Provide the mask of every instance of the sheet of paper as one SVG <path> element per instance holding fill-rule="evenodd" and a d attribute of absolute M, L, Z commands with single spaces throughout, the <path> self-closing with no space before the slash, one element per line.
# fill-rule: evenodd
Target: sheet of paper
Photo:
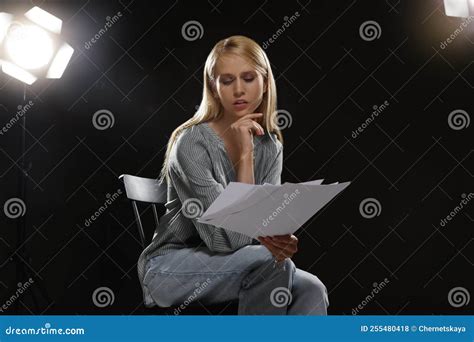
<path fill-rule="evenodd" d="M 306 182 L 298 183 L 293 183 L 296 184 L 301 184 L 316 185 L 321 185 L 324 180 L 325 179 L 318 179 L 320 180 L 315 180 Z"/>
<path fill-rule="evenodd" d="M 262 200 L 266 197 L 269 196 L 280 187 L 284 186 L 287 184 L 297 184 L 318 185 L 322 183 L 323 179 L 316 180 L 302 183 L 290 183 L 286 182 L 282 185 L 274 185 L 269 183 L 265 183 L 262 185 L 257 185 L 235 182 L 230 182 L 226 188 L 212 204 L 208 209 L 201 217 L 202 222 L 217 218 L 216 217 L 238 212 Z"/>
<path fill-rule="evenodd" d="M 209 208 L 211 208 L 215 202 L 221 201 L 222 203 L 218 205 L 220 210 L 213 210 L 208 213 L 209 209 L 201 216 L 201 220 L 208 220 L 219 216 L 226 215 L 240 211 L 260 201 L 266 197 L 271 195 L 272 192 L 277 190 L 280 186 L 267 183 L 263 185 L 254 185 L 243 183 L 231 182 L 213 203 Z M 238 198 L 238 193 L 244 193 L 242 197 Z M 245 191 L 241 190 L 245 188 Z"/>
<path fill-rule="evenodd" d="M 238 201 L 247 197 L 254 189 L 254 185 L 244 183 L 230 182 L 225 189 L 211 205 L 207 210 L 206 214 L 210 216 L 215 213 L 221 210 L 230 205 L 234 204 Z"/>
<path fill-rule="evenodd" d="M 254 201 L 248 205 L 251 199 L 247 198 L 237 210 L 228 207 L 224 210 L 214 212 L 212 217 L 206 216 L 207 212 L 197 221 L 213 225 L 244 234 L 253 238 L 261 236 L 292 234 L 350 184 L 351 182 L 327 184 L 329 185 L 311 184 L 306 183 L 287 183 L 277 186 L 273 186 L 274 191 L 269 195 L 265 192 L 265 196 L 261 194 L 265 191 L 261 189 L 252 192 L 252 197 L 260 200 Z"/>

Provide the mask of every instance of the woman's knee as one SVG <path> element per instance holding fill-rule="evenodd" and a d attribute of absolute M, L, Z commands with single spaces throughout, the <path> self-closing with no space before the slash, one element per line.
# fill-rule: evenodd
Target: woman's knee
<path fill-rule="evenodd" d="M 143 284 L 147 289 L 154 302 L 160 307 L 168 307 L 178 305 L 184 302 L 188 295 L 189 295 L 190 287 L 189 283 L 186 278 L 180 280 L 181 276 L 149 271 L 145 276 Z"/>
<path fill-rule="evenodd" d="M 308 299 L 314 301 L 318 305 L 329 306 L 329 302 L 327 289 L 324 283 L 316 276 L 308 272 L 301 270 L 297 269 L 295 275 L 294 286 L 294 290 L 298 292 L 297 294 L 303 296 Z"/>
<path fill-rule="evenodd" d="M 163 291 L 164 287 L 162 287 L 160 281 L 156 278 L 156 274 L 149 272 L 145 278 L 143 286 L 147 289 L 148 293 L 156 304 L 160 307 L 169 307 L 173 305 L 172 300 L 169 295 L 170 294 Z"/>

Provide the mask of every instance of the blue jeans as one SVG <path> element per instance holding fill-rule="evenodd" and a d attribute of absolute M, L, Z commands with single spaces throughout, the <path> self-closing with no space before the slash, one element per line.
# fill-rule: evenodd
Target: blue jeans
<path fill-rule="evenodd" d="M 198 301 L 205 306 L 238 299 L 239 304 L 238 315 L 254 315 L 258 314 L 273 315 L 326 315 L 329 303 L 327 291 L 325 285 L 314 275 L 295 267 L 292 259 L 286 259 L 281 266 L 274 267 L 274 259 L 269 250 L 263 245 L 248 245 L 232 253 L 211 253 L 207 247 L 185 248 L 170 252 L 168 254 L 154 257 L 147 262 L 143 285 L 146 286 L 154 302 L 161 307 L 177 306 L 174 314 L 180 314 L 191 302 Z"/>

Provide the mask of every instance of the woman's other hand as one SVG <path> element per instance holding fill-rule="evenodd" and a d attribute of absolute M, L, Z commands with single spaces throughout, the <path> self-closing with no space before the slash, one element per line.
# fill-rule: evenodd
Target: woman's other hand
<path fill-rule="evenodd" d="M 279 262 L 287 258 L 291 258 L 297 251 L 298 238 L 294 235 L 285 235 L 267 236 L 265 237 L 261 236 L 257 238 L 264 246 L 268 248 L 278 262 Z"/>

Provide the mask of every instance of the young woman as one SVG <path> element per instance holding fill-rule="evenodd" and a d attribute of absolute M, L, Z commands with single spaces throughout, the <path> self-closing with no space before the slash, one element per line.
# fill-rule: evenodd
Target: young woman
<path fill-rule="evenodd" d="M 138 271 L 144 294 L 145 305 L 166 307 L 185 304 L 197 300 L 204 305 L 239 299 L 239 314 L 306 315 L 325 315 L 329 304 L 326 287 L 316 276 L 297 268 L 290 259 L 297 250 L 298 239 L 293 235 L 266 237 L 259 237 L 258 241 L 241 234 L 198 222 L 197 218 L 205 211 L 231 181 L 253 184 L 281 184 L 283 156 L 282 135 L 276 124 L 276 88 L 269 61 L 264 51 L 255 41 L 243 36 L 232 36 L 217 43 L 209 54 L 204 69 L 204 85 L 202 102 L 194 116 L 176 129 L 170 137 L 160 180 L 167 180 L 167 196 L 166 211 L 156 229 L 152 242 L 141 254 L 138 264 Z"/>

